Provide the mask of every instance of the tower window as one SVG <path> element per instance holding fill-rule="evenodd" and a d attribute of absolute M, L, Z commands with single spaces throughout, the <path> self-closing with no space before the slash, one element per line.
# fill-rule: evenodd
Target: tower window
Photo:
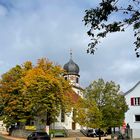
<path fill-rule="evenodd" d="M 65 77 L 65 80 L 67 80 L 67 77 Z"/>
<path fill-rule="evenodd" d="M 79 83 L 79 78 L 76 78 L 76 83 Z"/>

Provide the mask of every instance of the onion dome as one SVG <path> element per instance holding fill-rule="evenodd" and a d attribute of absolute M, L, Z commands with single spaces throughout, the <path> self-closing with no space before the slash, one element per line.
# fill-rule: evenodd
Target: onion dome
<path fill-rule="evenodd" d="M 72 50 L 70 50 L 70 58 L 69 62 L 65 64 L 63 68 L 64 68 L 64 71 L 65 69 L 67 73 L 73 75 L 71 74 L 78 75 L 79 73 L 79 67 L 72 59 Z"/>
<path fill-rule="evenodd" d="M 79 67 L 71 58 L 68 63 L 65 64 L 63 68 L 65 69 L 63 70 L 66 70 L 68 74 L 74 74 L 78 75 L 79 73 Z"/>

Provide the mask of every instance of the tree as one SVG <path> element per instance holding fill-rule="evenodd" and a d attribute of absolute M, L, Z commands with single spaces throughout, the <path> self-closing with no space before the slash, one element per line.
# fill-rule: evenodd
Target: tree
<path fill-rule="evenodd" d="M 78 108 L 77 114 L 75 120 L 79 122 L 81 125 L 86 126 L 92 128 L 97 128 L 105 130 L 110 127 L 114 127 L 121 126 L 124 119 L 124 114 L 128 109 L 128 107 L 125 101 L 125 100 L 124 96 L 120 94 L 119 87 L 119 85 L 117 85 L 113 82 L 106 82 L 102 79 L 97 80 L 99 81 L 95 81 L 93 82 L 85 89 L 84 98 L 80 100 L 79 101 L 76 107 Z M 84 123 L 83 121 L 84 119 Z"/>
<path fill-rule="evenodd" d="M 29 119 L 30 120 L 35 120 L 41 118 L 41 122 L 46 122 L 48 126 L 49 125 L 53 122 L 57 120 L 56 119 L 59 114 L 60 110 L 64 105 L 65 109 L 65 112 L 70 111 L 72 103 L 71 96 L 71 94 L 73 94 L 71 87 L 68 81 L 65 80 L 63 76 L 64 71 L 63 70 L 60 66 L 54 64 L 46 59 L 43 58 L 38 60 L 37 64 L 33 66 L 31 62 L 26 62 L 22 65 L 20 66 L 18 65 L 10 70 L 4 74 L 2 76 L 0 83 L 0 96 L 2 101 L 1 114 L 4 118 L 4 122 L 9 126 L 12 124 L 18 123 L 27 123 Z M 46 118 L 41 117 L 46 115 Z"/>
<path fill-rule="evenodd" d="M 20 89 L 21 89 L 19 85 L 19 83 L 21 76 L 22 70 L 20 66 L 18 65 L 17 65 L 6 73 L 2 75 L 2 78 L 0 82 L 0 94 L 1 104 L 2 108 L 0 108 L 1 110 L 0 109 L 1 113 L 1 116 L 4 120 L 6 122 L 7 126 L 10 126 L 11 124 L 16 122 L 17 121 L 17 117 L 21 117 L 20 116 L 18 113 L 17 115 L 18 111 L 22 108 L 17 104 L 20 104 Z M 19 106 L 16 106 L 17 105 Z"/>
<path fill-rule="evenodd" d="M 125 2 L 120 0 L 103 0 L 100 2 L 98 7 L 89 9 L 85 11 L 84 21 L 85 25 L 89 27 L 90 28 L 87 33 L 90 38 L 91 36 L 91 40 L 92 40 L 88 45 L 87 53 L 89 53 L 94 54 L 96 49 L 97 44 L 100 42 L 101 38 L 103 38 L 107 36 L 107 34 L 117 32 L 121 32 L 125 31 L 128 27 L 129 26 L 133 27 L 134 35 L 134 36 L 136 39 L 135 43 L 134 41 L 136 56 L 138 57 L 140 56 L 139 53 L 138 49 L 140 48 L 140 1 L 138 0 L 125 0 Z M 116 16 L 118 16 L 120 13 L 120 17 L 117 21 L 117 18 L 115 21 L 111 21 L 110 18 L 111 15 Z"/>
<path fill-rule="evenodd" d="M 91 128 L 98 128 L 100 124 L 100 119 L 101 113 L 100 113 L 95 101 L 88 100 L 85 98 L 79 98 L 76 104 L 75 105 L 75 115 L 73 119 L 73 120 L 83 126 L 85 126 Z"/>

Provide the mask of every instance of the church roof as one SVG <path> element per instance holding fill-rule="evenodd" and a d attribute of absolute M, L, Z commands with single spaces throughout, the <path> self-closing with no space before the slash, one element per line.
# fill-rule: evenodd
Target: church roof
<path fill-rule="evenodd" d="M 71 92 L 67 92 L 66 94 L 69 99 L 71 99 L 72 102 L 75 103 L 81 98 L 76 92 L 72 90 Z"/>
<path fill-rule="evenodd" d="M 65 64 L 63 68 L 64 68 L 64 71 L 65 69 L 67 73 L 70 74 L 74 74 L 78 75 L 79 73 L 79 67 L 71 58 L 68 63 Z"/>

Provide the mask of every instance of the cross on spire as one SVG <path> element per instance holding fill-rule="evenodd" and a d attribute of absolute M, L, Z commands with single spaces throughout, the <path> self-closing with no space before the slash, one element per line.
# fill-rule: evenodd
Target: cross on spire
<path fill-rule="evenodd" d="M 72 49 L 70 49 L 70 59 L 72 59 Z"/>

